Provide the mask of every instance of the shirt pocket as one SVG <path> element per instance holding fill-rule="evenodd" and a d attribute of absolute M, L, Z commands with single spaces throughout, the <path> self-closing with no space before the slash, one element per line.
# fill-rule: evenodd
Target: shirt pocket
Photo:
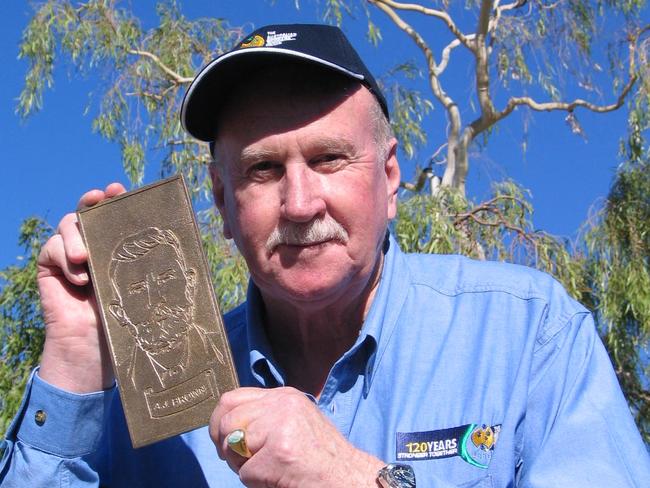
<path fill-rule="evenodd" d="M 487 476 L 473 480 L 457 485 L 457 488 L 491 488 L 493 487 L 491 475 L 487 475 Z"/>

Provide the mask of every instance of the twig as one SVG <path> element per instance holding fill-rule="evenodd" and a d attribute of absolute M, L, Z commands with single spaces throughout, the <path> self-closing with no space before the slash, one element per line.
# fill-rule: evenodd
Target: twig
<path fill-rule="evenodd" d="M 425 7 L 423 5 L 412 3 L 402 3 L 391 0 L 369 0 L 370 2 L 381 8 L 382 4 L 393 9 L 408 11 L 415 11 L 426 15 L 435 17 L 443 21 L 455 37 L 469 49 L 473 49 L 470 39 L 460 31 L 449 14 L 443 11 Z"/>
<path fill-rule="evenodd" d="M 159 57 L 149 51 L 145 51 L 136 49 L 129 49 L 128 52 L 132 54 L 147 58 L 154 62 L 174 83 L 179 84 L 189 84 L 194 79 L 191 77 L 184 77 L 179 74 L 170 68 L 161 61 Z"/>

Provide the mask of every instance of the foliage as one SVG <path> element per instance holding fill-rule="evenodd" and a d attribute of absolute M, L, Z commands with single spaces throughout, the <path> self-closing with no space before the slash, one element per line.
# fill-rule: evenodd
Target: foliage
<path fill-rule="evenodd" d="M 395 228 L 395 233 L 402 249 L 421 253 L 462 254 L 476 259 L 505 261 L 530 266 L 554 275 L 574 297 L 581 298 L 586 289 L 585 276 L 583 270 L 584 261 L 580 254 L 574 254 L 566 243 L 544 232 L 533 229 L 532 206 L 525 191 L 512 181 L 494 185 L 492 198 L 477 204 L 467 199 L 455 189 L 444 188 L 435 196 L 419 194 L 402 200 Z"/>
<path fill-rule="evenodd" d="M 361 11 L 368 20 L 368 40 L 379 45 L 384 35 L 373 19 L 378 9 L 413 40 L 424 56 L 422 71 L 430 83 L 432 98 L 447 116 L 448 132 L 417 178 L 417 184 L 404 183 L 395 232 L 404 249 L 419 252 L 461 253 L 478 259 L 504 260 L 536 267 L 557 276 L 571 294 L 593 309 L 624 389 L 642 431 L 650 443 L 647 355 L 650 313 L 649 240 L 650 171 L 644 136 L 648 127 L 648 29 L 640 25 L 640 13 L 646 2 L 636 0 L 588 2 L 584 0 L 550 2 L 514 0 L 507 4 L 496 1 L 430 2 L 431 7 L 380 0 L 364 2 L 316 1 L 324 18 L 338 24 Z M 206 204 L 210 193 L 206 165 L 210 158 L 206 144 L 192 140 L 181 129 L 177 115 L 182 95 L 193 74 L 208 60 L 233 44 L 243 33 L 220 19 L 187 20 L 174 0 L 158 4 L 158 25 L 147 30 L 129 10 L 117 7 L 117 0 L 89 0 L 80 4 L 65 0 L 46 0 L 39 4 L 24 33 L 19 55 L 30 63 L 17 113 L 24 118 L 42 108 L 44 91 L 53 85 L 57 64 L 68 66 L 75 74 L 99 76 L 102 81 L 90 111 L 94 114 L 93 129 L 121 147 L 124 171 L 134 186 L 139 184 L 154 161 L 160 161 L 160 176 L 182 172 L 190 185 L 205 250 L 222 308 L 227 310 L 244 299 L 247 272 L 242 257 L 220 234 L 220 216 Z M 574 245 L 534 229 L 530 196 L 514 182 L 499 183 L 488 200 L 476 203 L 464 195 L 464 178 L 469 168 L 468 149 L 479 134 L 487 138 L 494 125 L 522 106 L 531 111 L 564 110 L 572 130 L 582 131 L 576 113 L 580 108 L 604 113 L 621 107 L 628 99 L 630 106 L 630 129 L 621 149 L 627 163 L 620 168 L 606 207 L 589 225 L 583 240 Z M 43 338 L 35 283 L 35 258 L 50 229 L 39 219 L 28 219 L 21 230 L 20 242 L 26 253 L 21 264 L 0 271 L 0 349 L 3 358 L 0 367 L 0 434 L 4 431 L 18 404 L 25 378 L 38 360 Z M 392 106 L 392 123 L 404 153 L 411 158 L 427 142 L 426 116 L 433 106 L 425 95 L 411 89 L 408 80 L 422 76 L 418 67 L 406 60 L 380 80 Z M 444 73 L 455 63 L 461 63 L 460 48 L 471 54 L 474 94 L 462 107 L 453 87 L 446 91 Z M 441 186 L 433 184 L 431 165 L 435 162 L 446 166 Z M 431 22 L 431 29 L 419 34 L 412 26 L 422 18 Z"/>
<path fill-rule="evenodd" d="M 183 17 L 174 1 L 162 2 L 157 6 L 159 26 L 143 31 L 139 20 L 127 10 L 117 7 L 114 0 L 93 0 L 75 5 L 69 1 L 51 0 L 40 5 L 23 34 L 19 57 L 27 59 L 30 64 L 18 105 L 18 113 L 24 117 L 41 108 L 44 88 L 52 86 L 55 63 L 60 56 L 82 76 L 90 72 L 102 74 L 103 91 L 98 112 L 92 123 L 94 130 L 121 147 L 124 171 L 134 185 L 140 184 L 144 176 L 145 155 L 151 149 L 162 151 L 161 175 L 183 172 L 194 193 L 206 196 L 209 192 L 205 175 L 205 164 L 209 159 L 207 146 L 192 139 L 182 130 L 177 114 L 180 103 L 193 74 L 216 54 L 231 46 L 241 34 L 241 30 L 232 28 L 222 19 L 201 19 L 190 21 Z"/>
<path fill-rule="evenodd" d="M 604 340 L 616 369 L 617 374 L 646 442 L 650 442 L 650 368 L 647 355 L 650 343 L 650 159 L 646 158 L 636 162 L 629 162 L 621 167 L 599 221 L 587 237 L 590 248 L 590 270 L 596 314 Z"/>
<path fill-rule="evenodd" d="M 39 360 L 44 340 L 36 281 L 37 266 L 36 261 L 41 245 L 51 232 L 51 228 L 39 218 L 32 217 L 25 220 L 21 227 L 19 237 L 19 245 L 24 248 L 25 254 L 20 257 L 22 265 L 12 265 L 0 272 L 0 432 L 4 432 L 19 406 L 23 393 L 25 384 L 32 370 Z"/>

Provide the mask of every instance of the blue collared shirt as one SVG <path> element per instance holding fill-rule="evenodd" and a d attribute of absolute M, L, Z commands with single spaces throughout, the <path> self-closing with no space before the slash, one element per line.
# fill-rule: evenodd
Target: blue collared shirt
<path fill-rule="evenodd" d="M 388 462 L 409 463 L 415 470 L 418 487 L 641 487 L 650 485 L 650 459 L 632 419 L 603 346 L 596 333 L 591 316 L 549 276 L 524 267 L 488 262 L 478 262 L 457 256 L 403 254 L 390 239 L 379 286 L 356 343 L 333 365 L 316 405 L 348 440 L 358 447 Z M 1 487 L 28 486 L 167 486 L 220 487 L 241 486 L 238 479 L 218 457 L 205 427 L 137 450 L 132 450 L 116 389 L 85 395 L 70 394 L 48 385 L 34 373 L 20 411 L 9 430 L 0 471 Z M 283 374 L 275 361 L 263 328 L 261 298 L 255 286 L 250 286 L 246 303 L 226 315 L 225 320 L 241 385 L 272 387 L 284 385 Z M 38 409 L 46 413 L 45 423 L 34 421 Z"/>

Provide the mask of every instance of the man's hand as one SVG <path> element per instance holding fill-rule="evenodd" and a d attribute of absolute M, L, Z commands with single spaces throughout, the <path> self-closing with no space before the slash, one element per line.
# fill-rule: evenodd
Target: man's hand
<path fill-rule="evenodd" d="M 246 487 L 346 487 L 377 487 L 376 474 L 384 463 L 351 445 L 304 394 L 292 388 L 261 389 L 257 388 L 241 388 L 223 395 L 210 420 L 210 434 L 219 454 L 239 476 Z M 226 437 L 235 429 L 245 429 L 246 441 L 253 456 L 247 460 L 228 448 Z"/>
<path fill-rule="evenodd" d="M 113 372 L 86 265 L 88 255 L 79 230 L 75 213 L 69 213 L 62 218 L 55 234 L 44 245 L 39 256 L 37 278 L 45 324 L 46 335 L 39 376 L 50 384 L 74 393 L 88 393 L 110 387 L 114 380 Z M 92 205 L 125 192 L 125 188 L 120 183 L 113 183 L 104 190 L 91 190 L 81 197 L 78 208 Z"/>

